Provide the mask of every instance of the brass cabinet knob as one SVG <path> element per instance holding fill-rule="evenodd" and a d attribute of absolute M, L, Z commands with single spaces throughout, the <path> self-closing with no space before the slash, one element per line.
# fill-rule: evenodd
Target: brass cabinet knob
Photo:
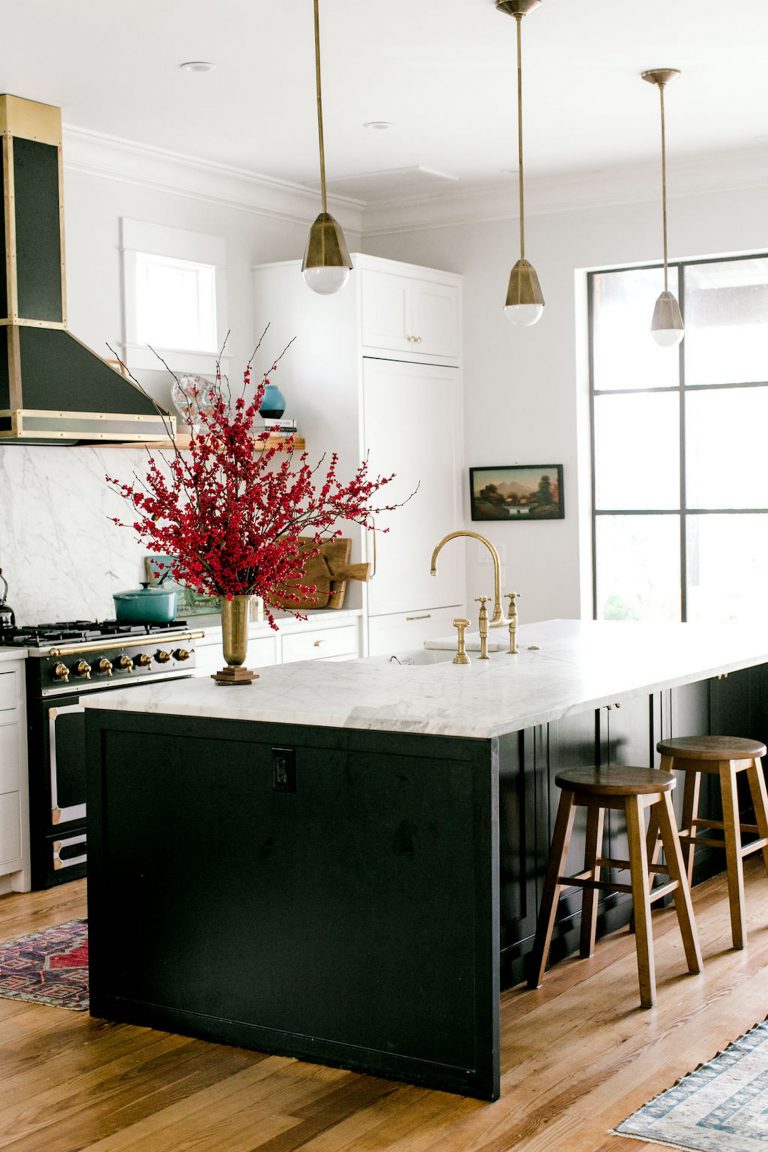
<path fill-rule="evenodd" d="M 126 654 L 123 654 L 116 660 L 116 667 L 122 671 L 130 671 L 134 665 L 133 659 Z"/>
<path fill-rule="evenodd" d="M 91 671 L 91 665 L 87 663 L 87 661 L 81 659 L 74 665 L 73 670 L 76 677 L 90 679 Z"/>
<path fill-rule="evenodd" d="M 135 658 L 135 664 L 140 667 L 148 667 L 151 663 L 151 655 L 144 653 L 139 653 Z"/>
<path fill-rule="evenodd" d="M 183 648 L 179 648 L 174 651 L 173 655 L 176 660 L 181 661 L 185 661 L 189 659 L 191 655 L 189 651 Z"/>
<path fill-rule="evenodd" d="M 69 679 L 69 669 L 63 663 L 59 662 L 54 667 L 51 674 L 53 679 L 58 681 L 67 682 Z"/>
<path fill-rule="evenodd" d="M 103 657 L 98 662 L 96 667 L 98 673 L 110 676 L 112 675 L 112 663 L 107 658 Z"/>
<path fill-rule="evenodd" d="M 155 659 L 158 663 L 163 664 L 169 662 L 171 658 L 170 652 L 163 650 L 158 650 L 155 655 Z"/>

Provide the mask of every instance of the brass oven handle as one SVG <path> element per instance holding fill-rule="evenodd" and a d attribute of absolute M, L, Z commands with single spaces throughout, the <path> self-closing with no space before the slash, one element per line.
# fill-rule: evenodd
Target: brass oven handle
<path fill-rule="evenodd" d="M 93 644 L 64 647 L 56 647 L 49 650 L 48 655 L 53 658 L 78 654 L 100 652 L 116 648 L 123 649 L 133 647 L 142 647 L 164 634 L 149 634 L 131 639 L 123 639 L 118 635 L 109 641 L 98 644 Z M 178 641 L 188 641 L 205 637 L 205 631 L 184 632 L 177 635 L 170 633 L 165 637 Z"/>

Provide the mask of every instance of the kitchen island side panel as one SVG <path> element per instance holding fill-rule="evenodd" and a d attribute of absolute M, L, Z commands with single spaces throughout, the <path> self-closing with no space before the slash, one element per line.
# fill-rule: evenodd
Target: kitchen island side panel
<path fill-rule="evenodd" d="M 88 710 L 90 877 L 91 1013 L 345 1067 L 490 1099 L 498 1096 L 499 918 L 498 869 L 498 753 L 493 741 Z"/>

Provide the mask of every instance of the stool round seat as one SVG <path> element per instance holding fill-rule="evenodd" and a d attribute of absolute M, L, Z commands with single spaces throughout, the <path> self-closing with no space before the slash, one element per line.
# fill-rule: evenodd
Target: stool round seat
<path fill-rule="evenodd" d="M 760 741 L 749 738 L 725 736 L 690 736 L 662 740 L 656 745 L 661 757 L 661 770 L 682 771 L 684 779 L 682 813 L 679 833 L 688 881 L 692 884 L 695 850 L 701 846 L 725 850 L 726 869 L 733 947 L 739 949 L 745 946 L 747 934 L 743 866 L 743 857 L 762 851 L 764 865 L 768 873 L 768 795 L 762 762 L 767 746 Z M 723 819 L 707 819 L 698 815 L 702 777 L 709 776 L 718 780 Z M 741 816 L 740 803 L 746 800 L 745 789 L 738 789 L 738 776 L 745 776 L 755 822 L 746 822 Z M 652 812 L 648 830 L 647 850 L 652 863 L 657 859 L 659 849 L 655 819 Z M 752 839 L 742 840 L 744 834 Z"/>
<path fill-rule="evenodd" d="M 608 768 L 587 767 L 565 770 L 556 775 L 555 784 L 562 789 L 597 796 L 634 796 L 656 794 L 670 791 L 676 787 L 676 778 L 669 772 L 650 768 L 629 766 L 612 766 Z"/>
<path fill-rule="evenodd" d="M 747 738 L 724 736 L 695 736 L 668 739 L 657 742 L 657 750 L 663 755 L 683 759 L 709 760 L 717 761 L 761 758 L 767 754 L 766 746 L 759 741 Z"/>
<path fill-rule="evenodd" d="M 559 772 L 555 778 L 560 796 L 540 905 L 527 985 L 534 989 L 541 985 L 547 963 L 561 892 L 573 888 L 583 890 L 579 954 L 586 959 L 594 954 L 598 913 L 597 893 L 603 891 L 632 895 L 640 998 L 643 1008 L 655 1005 L 656 989 L 651 927 L 651 905 L 668 894 L 673 896 L 689 972 L 698 973 L 701 969 L 701 953 L 692 910 L 689 886 L 674 818 L 671 795 L 677 780 L 671 772 L 642 766 L 609 765 L 572 768 Z M 625 816 L 628 859 L 618 859 L 603 853 L 606 812 Z M 586 809 L 583 867 L 573 875 L 566 872 L 576 810 Z M 650 813 L 664 849 L 665 863 L 649 865 L 646 846 L 645 813 Z M 668 883 L 654 886 L 652 879 L 658 873 L 667 873 Z M 629 871 L 629 883 L 614 878 L 614 873 Z M 612 815 L 607 826 L 612 837 L 616 833 Z"/>

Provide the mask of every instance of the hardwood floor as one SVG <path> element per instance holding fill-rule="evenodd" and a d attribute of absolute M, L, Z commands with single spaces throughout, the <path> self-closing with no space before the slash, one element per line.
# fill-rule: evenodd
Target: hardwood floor
<path fill-rule="evenodd" d="M 90 1018 L 87 1014 L 0 999 L 0 1148 L 23 1152 L 449 1152 L 636 1152 L 661 1147 L 609 1135 L 612 1126 L 766 1016 L 768 1003 L 768 882 L 755 860 L 747 867 L 748 949 L 732 952 L 724 876 L 695 889 L 694 900 L 704 956 L 704 974 L 688 976 L 674 914 L 668 910 L 653 914 L 659 1005 L 650 1011 L 639 1008 L 633 939 L 624 931 L 599 942 L 593 960 L 567 960 L 553 967 L 536 993 L 518 987 L 502 994 L 502 1098 L 490 1104 L 309 1064 Z M 5 940 L 85 914 L 85 883 L 76 881 L 53 891 L 0 897 L 0 938 Z"/>

